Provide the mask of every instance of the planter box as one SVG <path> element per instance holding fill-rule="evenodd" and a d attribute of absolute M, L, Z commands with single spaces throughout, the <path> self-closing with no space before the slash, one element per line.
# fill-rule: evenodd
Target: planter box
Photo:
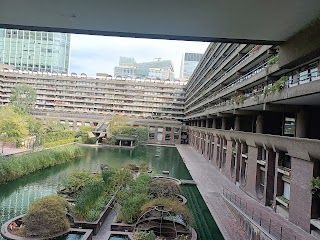
<path fill-rule="evenodd" d="M 74 226 L 78 228 L 88 229 L 92 229 L 93 231 L 93 235 L 97 235 L 97 234 L 100 230 L 101 227 L 108 216 L 112 210 L 113 204 L 115 198 L 115 194 L 110 200 L 103 211 L 101 213 L 98 219 L 99 220 L 93 221 L 95 222 L 80 221 L 75 219 L 74 222 Z"/>

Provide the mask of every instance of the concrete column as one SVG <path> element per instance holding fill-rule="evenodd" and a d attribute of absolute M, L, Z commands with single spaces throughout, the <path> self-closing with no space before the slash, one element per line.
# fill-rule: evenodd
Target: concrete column
<path fill-rule="evenodd" d="M 297 111 L 296 126 L 296 137 L 303 138 L 307 137 L 308 133 L 308 123 L 309 117 L 307 112 L 303 110 L 302 110 L 298 112 Z"/>
<path fill-rule="evenodd" d="M 216 129 L 216 119 L 214 117 L 212 120 L 212 128 L 215 129 Z"/>
<path fill-rule="evenodd" d="M 131 141 L 130 146 L 133 147 L 133 141 Z"/>
<path fill-rule="evenodd" d="M 225 130 L 226 128 L 226 118 L 222 118 L 222 122 L 221 129 Z"/>
<path fill-rule="evenodd" d="M 119 142 L 119 146 L 121 147 L 122 143 L 121 139 Z"/>
<path fill-rule="evenodd" d="M 206 122 L 206 128 L 209 128 L 209 119 L 207 117 Z"/>
<path fill-rule="evenodd" d="M 240 131 L 241 130 L 241 126 L 240 117 L 238 116 L 236 116 L 234 124 L 234 130 L 236 131 Z"/>
<path fill-rule="evenodd" d="M 260 113 L 257 117 L 256 122 L 256 133 L 263 133 L 263 117 Z"/>

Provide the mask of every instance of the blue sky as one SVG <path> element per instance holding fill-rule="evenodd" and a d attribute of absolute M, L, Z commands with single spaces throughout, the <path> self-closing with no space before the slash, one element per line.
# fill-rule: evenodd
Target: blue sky
<path fill-rule="evenodd" d="M 142 39 L 135 38 L 113 37 L 84 35 L 71 34 L 71 47 L 70 72 L 83 73 L 92 76 L 99 72 L 107 73 L 113 75 L 113 69 L 118 64 L 120 56 L 134 57 L 137 62 L 146 61 L 152 61 L 159 57 L 163 60 L 172 60 L 174 65 L 175 77 L 179 77 L 181 60 L 183 52 L 194 52 L 203 53 L 206 49 L 209 43 L 203 42 L 178 41 L 166 40 Z"/>

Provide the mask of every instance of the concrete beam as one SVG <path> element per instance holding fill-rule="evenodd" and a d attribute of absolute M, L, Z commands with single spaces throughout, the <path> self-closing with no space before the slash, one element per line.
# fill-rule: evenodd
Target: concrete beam
<path fill-rule="evenodd" d="M 263 106 L 263 111 L 267 111 L 280 112 L 294 112 L 298 111 L 301 107 L 302 106 L 290 105 L 278 104 L 268 103 L 264 103 Z"/>
<path fill-rule="evenodd" d="M 312 60 L 320 56 L 320 18 L 306 28 L 296 34 L 284 43 L 280 45 L 279 58 L 279 64 L 280 68 L 293 68 L 299 65 Z"/>
<path fill-rule="evenodd" d="M 233 113 L 235 115 L 246 115 L 250 116 L 258 114 L 256 111 L 244 110 L 235 110 L 234 108 Z"/>
<path fill-rule="evenodd" d="M 223 118 L 230 117 L 234 117 L 233 114 L 227 113 L 217 113 L 217 117 L 222 117 Z"/>

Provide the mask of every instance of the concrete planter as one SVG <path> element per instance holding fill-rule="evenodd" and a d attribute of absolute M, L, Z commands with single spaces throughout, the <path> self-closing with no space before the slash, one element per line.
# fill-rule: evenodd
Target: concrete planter
<path fill-rule="evenodd" d="M 16 221 L 21 219 L 26 215 L 24 214 L 11 219 L 4 223 L 1 227 L 1 236 L 7 239 L 12 240 L 40 240 L 51 239 L 59 237 L 64 235 L 73 233 L 82 235 L 82 240 L 92 240 L 93 231 L 90 229 L 84 229 L 70 228 L 66 231 L 56 235 L 49 237 L 51 238 L 45 237 L 47 238 L 31 237 L 23 237 L 12 234 L 9 230 L 9 225 L 14 221 Z"/>
<path fill-rule="evenodd" d="M 101 213 L 99 217 L 96 221 L 92 222 L 82 221 L 75 219 L 74 220 L 74 226 L 78 228 L 88 229 L 92 229 L 93 231 L 93 235 L 97 235 L 100 230 L 101 227 L 108 216 L 112 210 L 112 205 L 114 202 L 115 196 L 114 194 L 104 209 Z"/>

